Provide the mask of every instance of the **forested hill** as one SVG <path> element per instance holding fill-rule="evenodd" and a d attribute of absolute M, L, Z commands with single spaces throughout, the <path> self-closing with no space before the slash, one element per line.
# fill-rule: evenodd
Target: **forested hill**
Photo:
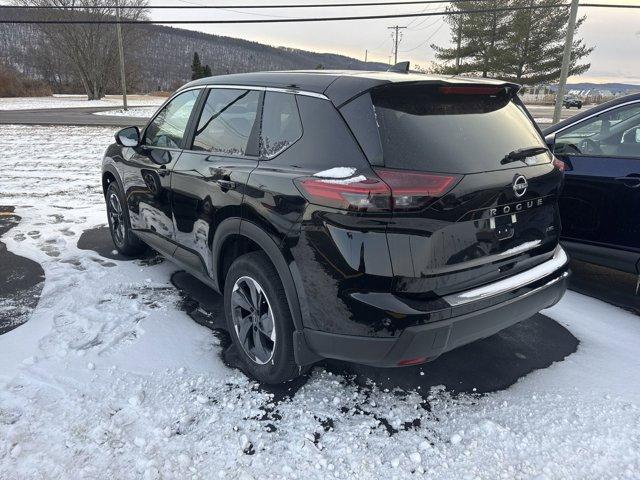
<path fill-rule="evenodd" d="M 219 36 L 189 30 L 160 26 L 145 25 L 140 27 L 145 30 L 146 41 L 134 52 L 129 52 L 136 57 L 141 69 L 160 81 L 166 77 L 187 80 L 190 73 L 190 62 L 194 51 L 198 51 L 202 63 L 210 65 L 213 75 L 218 74 L 253 71 L 298 69 L 312 69 L 320 67 L 327 69 L 385 70 L 388 66 L 384 64 L 370 62 L 366 63 L 356 59 L 336 54 L 318 53 L 296 49 L 277 47 L 235 38 Z"/>
<path fill-rule="evenodd" d="M 346 56 L 271 46 L 241 39 L 208 34 L 189 30 L 156 25 L 142 25 L 129 28 L 136 29 L 131 36 L 136 40 L 125 45 L 128 75 L 136 89 L 143 91 L 170 90 L 190 79 L 193 52 L 198 52 L 202 63 L 210 65 L 213 74 L 220 74 L 264 70 L 313 69 L 317 68 L 336 69 L 384 70 L 388 65 L 372 62 L 367 63 Z M 72 84 L 73 80 L 68 63 L 58 51 L 47 44 L 37 27 L 29 24 L 0 24 L 0 61 L 18 70 L 28 77 L 47 81 L 55 87 Z M 10 18 L 29 18 L 29 12 L 12 9 L 3 9 L 3 16 Z M 114 28 L 111 24 L 103 28 Z"/>

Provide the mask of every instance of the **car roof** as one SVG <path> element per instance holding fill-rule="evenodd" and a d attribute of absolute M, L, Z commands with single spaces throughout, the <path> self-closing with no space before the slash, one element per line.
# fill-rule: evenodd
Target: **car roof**
<path fill-rule="evenodd" d="M 544 129 L 543 133 L 545 136 L 553 133 L 567 126 L 575 124 L 584 119 L 600 112 L 626 103 L 640 100 L 640 93 L 621 96 L 592 108 L 585 110 L 585 111 L 570 117 L 556 124 Z"/>
<path fill-rule="evenodd" d="M 326 95 L 335 105 L 339 106 L 365 91 L 377 86 L 393 83 L 438 83 L 466 85 L 470 84 L 508 86 L 519 88 L 517 84 L 484 78 L 433 75 L 429 74 L 374 71 L 340 70 L 294 70 L 290 71 L 275 71 L 243 73 L 215 76 L 196 80 L 186 84 L 183 88 L 204 85 L 231 85 L 258 86 L 299 90 Z"/>

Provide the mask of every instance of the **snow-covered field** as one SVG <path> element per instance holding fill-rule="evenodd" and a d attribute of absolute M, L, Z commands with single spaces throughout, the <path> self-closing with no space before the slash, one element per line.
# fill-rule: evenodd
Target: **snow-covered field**
<path fill-rule="evenodd" d="M 278 399 L 220 360 L 220 345 L 213 332 L 194 323 L 180 308 L 180 296 L 169 280 L 175 268 L 167 262 L 109 261 L 75 245 L 82 231 L 106 223 L 99 180 L 101 154 L 112 138 L 112 128 L 4 126 L 0 154 L 0 204 L 13 205 L 23 221 L 1 238 L 10 251 L 41 262 L 47 276 L 41 300 L 27 323 L 0 337 L 0 479 L 241 479 L 294 478 L 383 479 L 406 478 L 451 479 L 640 479 L 640 318 L 606 304 L 574 293 L 545 313 L 567 327 L 581 341 L 577 351 L 563 361 L 530 374 L 505 391 L 484 395 L 455 395 L 436 387 L 428 394 L 382 390 L 373 385 L 359 387 L 349 380 L 317 368 L 292 398 Z M 382 418 L 398 431 L 392 437 Z"/>
<path fill-rule="evenodd" d="M 92 107 L 122 107 L 122 97 L 111 95 L 99 100 L 88 101 L 86 95 L 55 95 L 48 97 L 18 97 L 12 98 L 0 97 L 0 110 L 19 110 L 32 109 L 55 108 Z M 153 105 L 160 106 L 166 99 L 162 97 L 135 95 L 128 98 L 128 104 L 132 106 L 138 106 L 142 105 L 147 106 Z"/>
<path fill-rule="evenodd" d="M 94 115 L 119 116 L 135 117 L 144 118 L 149 118 L 155 113 L 158 108 L 156 107 L 135 107 L 133 108 L 129 108 L 126 110 L 122 109 L 103 111 L 99 112 L 95 112 Z"/>

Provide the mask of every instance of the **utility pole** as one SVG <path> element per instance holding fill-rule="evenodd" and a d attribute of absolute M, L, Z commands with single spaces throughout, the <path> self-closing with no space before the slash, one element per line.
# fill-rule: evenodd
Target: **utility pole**
<path fill-rule="evenodd" d="M 120 20 L 120 11 L 119 7 L 118 0 L 115 0 L 116 14 L 116 21 L 117 19 L 116 27 L 117 39 L 119 52 L 119 56 L 120 72 L 121 82 L 123 101 L 123 108 L 125 111 L 128 110 L 127 100 L 126 81 L 125 68 L 123 46 L 122 34 Z"/>
<path fill-rule="evenodd" d="M 368 49 L 366 49 L 365 52 L 364 62 L 366 63 L 368 58 Z"/>
<path fill-rule="evenodd" d="M 393 36 L 394 40 L 394 64 L 398 64 L 398 54 L 399 34 L 399 30 L 408 28 L 405 26 L 401 26 L 395 25 L 397 26 L 386 27 L 389 29 L 394 30 Z"/>
<path fill-rule="evenodd" d="M 457 42 L 456 55 L 455 65 L 456 67 L 456 74 L 460 73 L 459 72 L 460 60 L 460 55 L 462 36 L 462 22 L 463 20 L 462 15 L 459 15 L 458 18 Z"/>
<path fill-rule="evenodd" d="M 553 124 L 554 124 L 560 121 L 563 97 L 571 61 L 571 53 L 577 15 L 578 4 L 578 0 L 572 0 L 569 17 L 563 55 L 561 68 L 561 72 L 558 87 L 556 94 L 555 104 L 553 118 Z"/>

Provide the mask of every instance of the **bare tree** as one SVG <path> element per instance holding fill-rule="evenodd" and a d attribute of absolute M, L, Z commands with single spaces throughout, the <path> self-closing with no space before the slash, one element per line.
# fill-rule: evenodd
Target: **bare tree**
<path fill-rule="evenodd" d="M 118 51 L 115 27 L 111 24 L 38 24 L 38 28 L 42 33 L 50 48 L 67 59 L 79 81 L 84 88 L 89 100 L 100 99 L 105 95 L 107 87 L 113 83 L 117 70 Z M 54 9 L 38 9 L 38 19 L 47 20 L 113 20 L 115 16 L 114 2 L 110 0 L 14 0 L 15 5 L 27 5 L 39 7 L 59 7 Z M 127 8 L 131 7 L 147 7 L 147 0 L 120 0 L 120 19 L 135 20 L 146 18 L 147 10 L 143 8 Z M 125 45 L 133 44 L 135 35 L 141 32 L 133 26 L 129 27 L 125 24 L 122 29 Z"/>

